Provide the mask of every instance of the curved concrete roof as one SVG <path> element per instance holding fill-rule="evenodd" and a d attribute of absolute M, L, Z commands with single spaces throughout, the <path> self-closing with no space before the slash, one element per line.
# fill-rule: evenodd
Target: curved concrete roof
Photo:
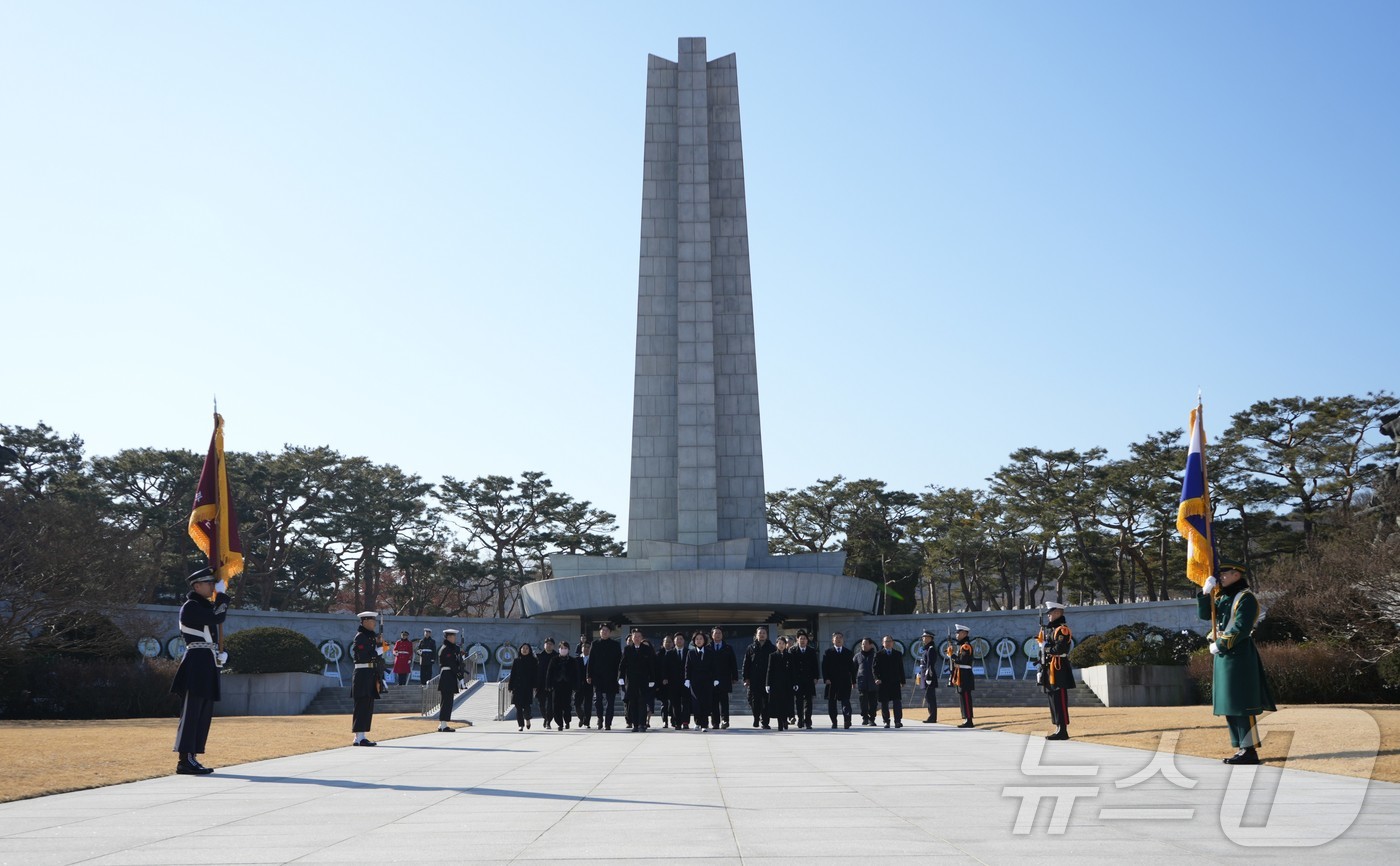
<path fill-rule="evenodd" d="M 521 588 L 526 616 L 615 611 L 707 608 L 712 609 L 753 609 L 802 612 L 872 612 L 876 597 L 876 585 L 868 581 L 841 575 L 767 569 L 735 570 L 670 570 L 600 573 L 533 582 Z"/>

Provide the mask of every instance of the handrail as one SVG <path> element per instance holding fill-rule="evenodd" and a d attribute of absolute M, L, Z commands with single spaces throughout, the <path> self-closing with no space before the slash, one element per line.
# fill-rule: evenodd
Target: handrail
<path fill-rule="evenodd" d="M 420 716 L 427 717 L 437 714 L 441 704 L 441 694 L 438 687 L 442 673 L 439 673 L 422 686 L 422 695 Z M 477 666 L 474 660 L 464 657 L 465 679 L 470 682 L 475 679 Z"/>
<path fill-rule="evenodd" d="M 506 719 L 507 709 L 509 705 L 509 670 L 503 672 L 502 677 L 498 683 L 497 705 L 497 710 L 496 721 L 502 721 Z"/>

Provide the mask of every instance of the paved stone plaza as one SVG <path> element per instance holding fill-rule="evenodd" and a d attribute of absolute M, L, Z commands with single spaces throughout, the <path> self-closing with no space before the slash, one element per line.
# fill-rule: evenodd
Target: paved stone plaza
<path fill-rule="evenodd" d="M 1219 863 L 1298 855 L 1326 862 L 1391 863 L 1399 833 L 1400 785 L 1268 768 L 1228 768 L 1213 760 L 1178 756 L 1174 765 L 1183 775 L 1144 773 L 1154 753 L 1073 742 L 1048 744 L 1019 735 L 913 724 L 902 730 L 864 729 L 778 733 L 736 728 L 726 732 L 536 731 L 518 734 L 513 722 L 485 722 L 454 735 L 427 734 L 383 743 L 376 749 L 347 748 L 220 769 L 211 778 L 171 777 L 0 805 L 0 864 L 444 863 L 470 864 L 539 863 L 797 864 L 1038 863 L 1057 853 L 1065 863 Z M 1239 823 L 1239 806 L 1220 807 L 1252 782 L 1254 789 Z M 1022 807 L 1044 793 L 1046 797 L 1017 831 Z M 1067 811 L 1061 833 L 1054 833 L 1056 797 Z M 1340 836 L 1318 847 L 1290 847 Z"/>

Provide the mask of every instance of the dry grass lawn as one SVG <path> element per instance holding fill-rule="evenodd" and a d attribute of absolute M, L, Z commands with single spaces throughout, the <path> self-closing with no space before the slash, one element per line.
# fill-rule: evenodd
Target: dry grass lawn
<path fill-rule="evenodd" d="M 173 772 L 175 758 L 171 748 L 177 723 L 174 719 L 88 721 L 0 721 L 0 802 L 168 775 Z M 1275 765 L 1289 752 L 1288 767 L 1400 782 L 1400 705 L 1284 707 L 1274 718 L 1296 724 L 1295 732 L 1267 734 L 1261 756 Z M 1222 757 L 1232 752 L 1223 720 L 1213 717 L 1208 706 L 1151 708 L 1072 708 L 1071 735 L 1080 741 L 1154 750 L 1165 733 L 1178 732 L 1177 752 L 1204 757 Z M 217 717 L 204 763 L 216 767 L 346 746 L 349 742 L 349 716 Z M 1038 708 L 984 709 L 977 714 L 978 728 L 1026 734 L 1049 733 L 1048 711 Z M 436 721 L 382 716 L 374 720 L 372 738 L 384 740 L 432 731 Z M 1379 729 L 1379 753 L 1371 767 L 1367 725 L 1357 725 L 1357 710 L 1371 716 Z M 951 708 L 942 708 L 940 716 L 945 721 L 954 718 Z M 1261 725 L 1267 733 L 1271 717 L 1265 717 Z"/>
<path fill-rule="evenodd" d="M 172 750 L 177 722 L 176 718 L 72 721 L 0 721 L 0 802 L 163 776 L 173 774 L 177 757 Z M 349 715 L 261 717 L 215 717 L 207 751 L 201 760 L 210 767 L 218 767 L 347 746 L 351 740 Z M 378 741 L 435 731 L 437 721 L 376 715 L 370 736 Z"/>

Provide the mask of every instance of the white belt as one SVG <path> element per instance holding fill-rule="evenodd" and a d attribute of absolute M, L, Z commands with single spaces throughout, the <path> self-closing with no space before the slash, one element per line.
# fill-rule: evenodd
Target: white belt
<path fill-rule="evenodd" d="M 186 644 L 186 650 L 197 649 L 217 650 L 217 644 L 205 641 L 199 641 L 195 642 L 190 642 Z"/>
<path fill-rule="evenodd" d="M 966 669 L 970 670 L 974 667 L 971 665 L 959 665 L 957 666 L 961 669 Z"/>
<path fill-rule="evenodd" d="M 369 669 L 374 667 L 374 663 L 356 663 L 354 666 L 355 669 Z"/>
<path fill-rule="evenodd" d="M 196 637 L 201 638 L 206 642 L 212 642 L 213 639 L 208 627 L 206 626 L 201 630 L 197 630 L 181 624 L 179 627 L 181 632 Z"/>

